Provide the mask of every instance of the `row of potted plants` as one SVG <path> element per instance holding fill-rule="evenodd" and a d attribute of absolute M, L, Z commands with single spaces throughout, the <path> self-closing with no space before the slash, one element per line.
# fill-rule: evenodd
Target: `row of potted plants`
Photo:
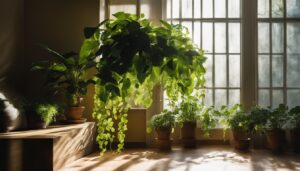
<path fill-rule="evenodd" d="M 156 130 L 158 136 L 158 140 L 162 139 L 166 141 L 170 139 L 171 130 L 177 125 L 181 126 L 181 134 L 182 142 L 184 147 L 196 147 L 195 131 L 196 127 L 196 122 L 200 121 L 200 127 L 208 137 L 208 130 L 215 127 L 218 123 L 222 125 L 225 133 L 229 128 L 232 133 L 232 141 L 235 148 L 239 150 L 248 150 L 249 148 L 252 135 L 258 133 L 266 134 L 267 143 L 267 147 L 274 152 L 279 152 L 284 149 L 285 135 L 285 131 L 288 130 L 290 131 L 291 140 L 294 151 L 299 152 L 299 147 L 297 146 L 300 142 L 300 107 L 298 106 L 288 110 L 288 107 L 284 105 L 280 105 L 274 109 L 255 106 L 249 112 L 245 112 L 241 106 L 242 105 L 237 104 L 231 107 L 223 106 L 217 111 L 214 106 L 206 107 L 199 105 L 196 101 L 190 100 L 189 101 L 180 103 L 175 109 L 169 110 L 165 110 L 160 114 L 153 116 L 150 126 L 152 129 Z"/>

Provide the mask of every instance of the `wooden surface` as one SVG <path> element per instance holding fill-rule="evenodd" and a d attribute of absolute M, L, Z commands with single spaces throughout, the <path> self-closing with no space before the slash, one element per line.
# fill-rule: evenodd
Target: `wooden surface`
<path fill-rule="evenodd" d="M 153 149 L 145 149 L 127 150 L 120 154 L 112 153 L 111 152 L 107 153 L 100 157 L 98 153 L 94 153 L 88 156 L 78 160 L 63 168 L 59 171 L 296 171 L 300 170 L 300 155 L 290 154 L 274 155 L 266 150 L 253 150 L 248 153 L 240 153 L 234 150 L 229 146 L 201 146 L 200 148 L 188 150 L 184 150 L 180 148 L 173 148 L 173 151 L 168 153 L 160 153 Z"/>
<path fill-rule="evenodd" d="M 95 122 L 85 122 L 87 123 L 72 125 L 68 125 L 52 126 L 46 129 L 40 130 L 31 130 L 6 133 L 0 134 L 0 171 L 50 171 L 57 170 L 65 165 L 91 153 L 93 149 L 95 141 Z"/>

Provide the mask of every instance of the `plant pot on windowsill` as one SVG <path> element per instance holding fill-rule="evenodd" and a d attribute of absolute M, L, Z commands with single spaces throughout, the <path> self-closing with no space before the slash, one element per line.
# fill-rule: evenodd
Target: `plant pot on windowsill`
<path fill-rule="evenodd" d="M 232 130 L 233 145 L 235 149 L 242 151 L 248 151 L 250 146 L 250 143 L 251 139 L 249 137 L 248 132 L 247 134 L 244 130 L 236 129 L 232 129 L 231 132 Z"/>
<path fill-rule="evenodd" d="M 266 135 L 268 147 L 273 152 L 281 152 L 283 149 L 284 144 L 285 140 L 285 134 L 284 130 L 280 129 L 269 129 L 271 130 L 266 130 Z"/>
<path fill-rule="evenodd" d="M 183 122 L 183 125 L 181 129 L 181 137 L 183 145 L 186 148 L 195 148 L 196 146 L 195 129 L 196 131 L 196 122 L 192 121 L 185 121 L 187 122 Z"/>
<path fill-rule="evenodd" d="M 171 141 L 170 136 L 172 129 L 171 127 L 163 127 L 161 128 L 156 128 L 155 130 L 157 134 L 157 141 L 159 149 L 163 151 L 167 151 L 171 150 Z"/>
<path fill-rule="evenodd" d="M 290 130 L 290 132 L 291 144 L 294 152 L 299 153 L 300 153 L 300 128 L 296 128 L 298 129 L 294 129 Z"/>
<path fill-rule="evenodd" d="M 85 106 L 82 106 L 81 104 L 83 100 L 83 98 L 77 98 L 75 102 L 73 100 L 72 102 L 74 103 L 70 103 L 68 108 L 65 111 L 65 116 L 67 120 L 65 121 L 68 123 L 72 123 L 76 124 L 79 123 L 83 123 L 87 120 L 84 118 L 82 118 L 83 113 L 85 109 Z"/>

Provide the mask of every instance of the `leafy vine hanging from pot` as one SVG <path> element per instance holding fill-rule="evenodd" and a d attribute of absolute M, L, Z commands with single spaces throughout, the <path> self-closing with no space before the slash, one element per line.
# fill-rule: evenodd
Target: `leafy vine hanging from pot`
<path fill-rule="evenodd" d="M 161 84 L 166 92 L 171 101 L 175 101 L 181 96 L 190 96 L 195 89 L 203 88 L 205 81 L 205 69 L 203 65 L 206 59 L 203 55 L 203 51 L 196 47 L 188 36 L 188 32 L 186 28 L 180 25 L 172 25 L 165 22 L 161 21 L 162 26 L 153 26 L 149 20 L 143 18 L 143 15 L 138 16 L 121 12 L 113 15 L 117 19 L 110 20 L 106 20 L 95 27 L 84 28 L 85 38 L 80 52 L 82 56 L 87 56 L 96 58 L 100 58 L 96 67 L 97 71 L 96 92 L 94 96 L 94 110 L 93 115 L 97 120 L 98 135 L 96 139 L 102 152 L 105 152 L 114 140 L 118 140 L 118 151 L 122 150 L 124 145 L 125 133 L 127 129 L 127 111 L 134 105 L 149 107 L 152 103 L 152 89 L 157 84 Z"/>

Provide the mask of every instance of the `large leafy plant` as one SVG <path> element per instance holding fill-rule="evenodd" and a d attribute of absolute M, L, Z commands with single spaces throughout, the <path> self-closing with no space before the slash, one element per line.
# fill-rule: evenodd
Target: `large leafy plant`
<path fill-rule="evenodd" d="M 267 119 L 266 126 L 265 124 L 266 129 L 282 129 L 286 126 L 288 113 L 288 107 L 286 105 L 282 104 L 281 104 L 271 112 Z"/>
<path fill-rule="evenodd" d="M 249 125 L 250 129 L 253 133 L 256 132 L 260 133 L 264 130 L 265 126 L 267 123 L 269 117 L 272 113 L 272 110 L 269 108 L 264 108 L 260 106 L 255 106 L 251 109 L 250 114 L 250 123 Z"/>
<path fill-rule="evenodd" d="M 165 109 L 162 113 L 155 115 L 151 118 L 150 125 L 150 129 L 165 128 L 173 128 L 175 125 L 175 116 L 173 112 L 166 110 Z M 148 131 L 150 131 L 149 129 Z"/>
<path fill-rule="evenodd" d="M 200 102 L 199 104 L 199 99 L 193 96 L 190 96 L 190 97 L 183 99 L 180 101 L 182 102 L 177 105 L 174 105 L 174 110 L 176 114 L 176 122 L 180 124 L 180 125 L 184 123 L 185 122 L 195 122 L 199 120 L 200 118 L 200 110 L 201 110 L 203 105 Z"/>
<path fill-rule="evenodd" d="M 153 26 L 149 20 L 143 18 L 143 15 L 139 16 L 121 12 L 114 14 L 115 19 L 102 22 L 96 27 L 85 28 L 85 34 L 86 38 L 82 46 L 82 54 L 89 57 L 100 58 L 96 66 L 97 72 L 96 92 L 94 98 L 94 111 L 93 115 L 97 120 L 98 132 L 97 141 L 102 152 L 105 152 L 110 143 L 117 139 L 118 143 L 118 151 L 122 150 L 124 144 L 125 132 L 127 129 L 127 111 L 134 105 L 149 107 L 152 102 L 152 89 L 157 84 L 161 84 L 172 101 L 176 101 L 181 96 L 185 94 L 191 94 L 194 89 L 200 89 L 204 84 L 205 80 L 204 76 L 205 72 L 203 65 L 205 58 L 201 50 L 195 47 L 188 35 L 187 29 L 179 25 L 172 25 L 162 21 L 162 26 Z M 114 129 L 117 122 L 117 130 Z"/>
<path fill-rule="evenodd" d="M 94 82 L 92 78 L 87 79 L 87 70 L 95 66 L 95 61 L 91 58 L 82 54 L 80 55 L 74 52 L 70 52 L 65 54 L 61 54 L 45 46 L 41 46 L 54 58 L 53 60 L 41 61 L 34 64 L 32 68 L 33 71 L 37 70 L 41 70 L 45 72 L 47 77 L 46 81 L 46 85 L 49 89 L 55 93 L 59 91 L 64 92 L 67 98 L 69 106 L 79 106 L 81 101 L 81 96 L 86 94 L 88 85 Z"/>

